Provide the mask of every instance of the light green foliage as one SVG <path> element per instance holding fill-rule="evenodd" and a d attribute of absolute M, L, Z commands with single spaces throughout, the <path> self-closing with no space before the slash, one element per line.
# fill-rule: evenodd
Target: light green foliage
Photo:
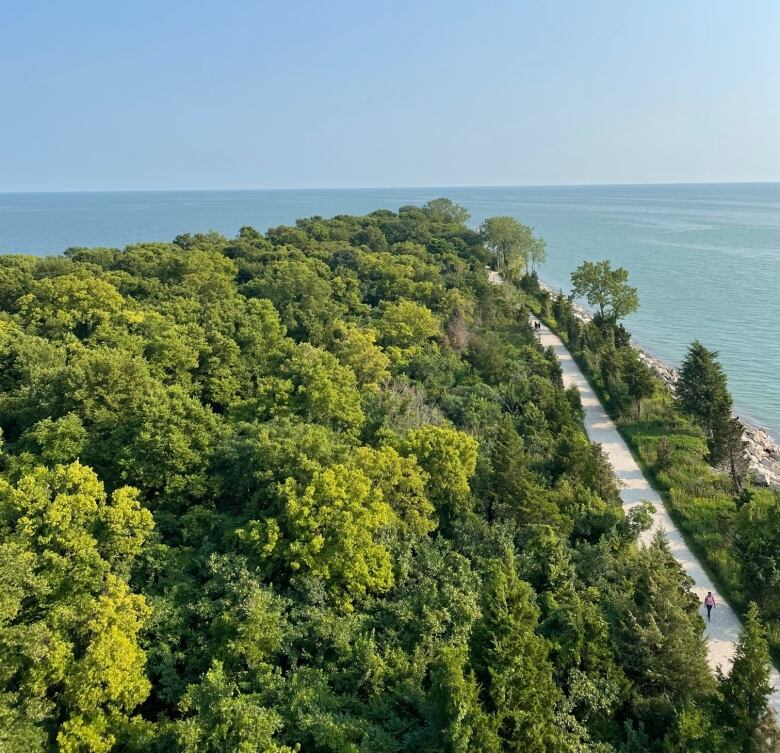
<path fill-rule="evenodd" d="M 475 472 L 478 446 L 473 437 L 451 428 L 434 426 L 423 426 L 408 433 L 400 444 L 401 454 L 414 456 L 427 475 L 427 494 L 445 518 L 465 511 L 468 507 L 468 498 L 470 491 L 469 480 Z"/>
<path fill-rule="evenodd" d="M 387 381 L 390 376 L 388 369 L 390 360 L 376 343 L 377 332 L 369 328 L 362 328 L 350 323 L 339 322 L 335 327 L 334 336 L 333 351 L 342 363 L 353 371 L 360 386 L 365 387 L 375 388 Z"/>
<path fill-rule="evenodd" d="M 355 374 L 349 367 L 341 365 L 335 356 L 326 351 L 307 344 L 301 344 L 285 366 L 285 374 L 295 386 L 290 402 L 300 415 L 310 421 L 349 431 L 359 430 L 364 420 L 363 412 Z"/>
<path fill-rule="evenodd" d="M 321 579 L 330 591 L 346 604 L 370 591 L 383 591 L 391 586 L 393 580 L 389 551 L 377 538 L 380 531 L 394 522 L 393 510 L 383 499 L 381 492 L 362 471 L 337 465 L 314 473 L 310 483 L 301 485 L 289 478 L 281 488 L 282 510 L 278 525 L 282 532 L 272 549 L 270 540 L 267 550 L 272 556 L 279 556 L 294 573 L 300 572 Z"/>
<path fill-rule="evenodd" d="M 704 710 L 693 704 L 689 704 L 681 709 L 677 714 L 674 724 L 664 743 L 664 753 L 708 753 L 722 750 L 724 742 L 721 736 L 714 733 L 712 720 Z"/>
<path fill-rule="evenodd" d="M 220 753 L 227 751 L 238 753 L 292 753 L 292 748 L 280 744 L 275 741 L 275 734 L 282 726 L 282 719 L 278 713 L 265 707 L 259 694 L 242 693 L 238 686 L 228 678 L 222 665 L 216 662 L 205 675 L 201 683 L 189 687 L 181 703 L 182 712 L 193 714 L 179 724 L 177 734 L 181 750 L 187 753 Z"/>
<path fill-rule="evenodd" d="M 441 324 L 435 315 L 426 307 L 409 300 L 402 300 L 396 303 L 388 303 L 381 308 L 381 317 L 376 324 L 381 335 L 383 343 L 405 349 L 423 345 L 441 335 Z"/>
<path fill-rule="evenodd" d="M 514 218 L 507 216 L 496 216 L 484 220 L 480 227 L 480 231 L 485 243 L 495 256 L 496 264 L 499 271 L 512 273 L 512 279 L 519 279 L 526 267 L 525 260 L 530 258 L 530 251 L 535 242 L 532 229 L 524 225 Z"/>
<path fill-rule="evenodd" d="M 436 523 L 433 517 L 435 510 L 433 505 L 426 496 L 426 486 L 427 476 L 419 466 L 414 457 L 404 457 L 391 447 L 383 447 L 376 450 L 366 447 L 356 449 L 352 461 L 371 481 L 381 491 L 383 498 L 392 508 L 399 520 L 408 531 L 416 536 L 423 536 L 435 529 Z"/>
<path fill-rule="evenodd" d="M 144 672 L 145 657 L 137 636 L 150 611 L 143 597 L 131 593 L 125 579 L 127 570 L 152 531 L 151 514 L 139 506 L 135 490 L 118 489 L 108 503 L 102 486 L 90 469 L 76 463 L 49 471 L 41 467 L 14 484 L 0 477 L 0 575 L 4 596 L 0 610 L 0 684 L 4 690 L 14 688 L 24 696 L 34 718 L 49 735 L 54 728 L 60 751 L 109 751 L 115 739 L 114 733 L 148 694 L 150 686 Z M 52 726 L 57 719 L 62 721 L 58 729 Z"/>
<path fill-rule="evenodd" d="M 260 275 L 244 286 L 246 294 L 259 298 L 266 298 L 272 302 L 280 314 L 282 323 L 287 327 L 289 333 L 297 339 L 309 339 L 319 343 L 323 340 L 328 322 L 333 320 L 339 314 L 339 308 L 332 299 L 332 290 L 328 279 L 330 273 L 326 265 L 313 259 L 304 261 L 293 259 L 281 259 L 266 266 Z"/>
<path fill-rule="evenodd" d="M 612 269 L 610 260 L 598 262 L 585 261 L 571 274 L 572 292 L 575 297 L 584 297 L 591 306 L 597 306 L 601 323 L 615 323 L 638 309 L 639 303 L 637 290 L 628 284 L 628 272 L 622 268 Z"/>
<path fill-rule="evenodd" d="M 56 420 L 47 417 L 36 423 L 32 429 L 27 432 L 24 436 L 33 441 L 41 458 L 49 464 L 64 464 L 77 459 L 83 450 L 87 439 L 87 432 L 78 416 L 73 413 L 69 413 Z"/>
<path fill-rule="evenodd" d="M 70 274 L 36 281 L 31 286 L 31 290 L 18 300 L 19 314 L 25 324 L 37 333 L 52 337 L 61 337 L 72 335 L 82 338 L 89 336 L 101 325 L 106 324 L 123 309 L 125 301 L 113 285 L 100 279 L 86 279 Z"/>

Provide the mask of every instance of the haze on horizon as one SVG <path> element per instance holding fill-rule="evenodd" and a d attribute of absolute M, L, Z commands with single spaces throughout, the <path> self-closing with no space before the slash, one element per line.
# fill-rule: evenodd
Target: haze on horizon
<path fill-rule="evenodd" d="M 106 4 L 91 0 L 60 4 L 35 1 L 2 5 L 3 43 L 0 49 L 0 191 L 104 190 L 557 184 L 780 181 L 780 5 L 771 0 L 620 3 L 614 0 L 539 2 L 333 2 L 234 2 Z"/>

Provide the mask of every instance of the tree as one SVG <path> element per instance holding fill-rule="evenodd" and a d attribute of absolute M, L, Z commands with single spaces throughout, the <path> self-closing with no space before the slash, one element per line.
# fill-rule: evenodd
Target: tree
<path fill-rule="evenodd" d="M 145 597 L 132 593 L 128 584 L 129 569 L 152 531 L 151 513 L 140 507 L 135 489 L 117 489 L 109 501 L 94 471 L 77 463 L 48 470 L 39 466 L 14 484 L 0 476 L 0 659 L 0 697 L 9 692 L 17 695 L 16 704 L 65 753 L 107 753 L 129 721 L 130 714 L 147 697 L 150 686 L 144 672 L 146 658 L 138 636 L 150 613 Z"/>
<path fill-rule="evenodd" d="M 427 497 L 436 504 L 440 517 L 449 520 L 468 509 L 468 499 L 470 491 L 469 480 L 474 473 L 476 466 L 478 445 L 474 438 L 465 433 L 451 428 L 434 426 L 424 426 L 408 433 L 401 443 L 400 450 L 402 455 L 415 457 L 422 468 L 427 474 Z"/>
<path fill-rule="evenodd" d="M 428 201 L 423 208 L 429 215 L 438 220 L 463 225 L 467 223 L 471 216 L 469 211 L 464 207 L 457 204 L 448 198 L 439 198 Z"/>
<path fill-rule="evenodd" d="M 462 647 L 443 647 L 431 666 L 431 685 L 429 714 L 431 718 L 431 737 L 429 750 L 443 750 L 452 753 L 498 753 L 501 749 L 499 740 L 489 717 L 483 709 L 479 699 L 479 689 L 472 673 L 468 671 L 466 652 Z"/>
<path fill-rule="evenodd" d="M 273 303 L 290 335 L 298 340 L 312 339 L 317 345 L 324 339 L 327 326 L 340 315 L 340 306 L 334 301 L 332 288 L 328 279 L 330 272 L 327 265 L 315 259 L 300 260 L 294 257 L 275 261 L 263 267 L 259 274 L 244 286 L 244 292 L 249 296 L 268 299 Z"/>
<path fill-rule="evenodd" d="M 626 675 L 636 683 L 636 691 L 652 705 L 660 718 L 671 711 L 671 704 L 704 697 L 712 688 L 712 681 L 706 670 L 706 647 L 703 636 L 704 626 L 698 613 L 699 601 L 691 589 L 692 582 L 672 556 L 663 534 L 659 532 L 649 547 L 641 550 L 629 567 L 629 578 L 632 584 L 631 601 L 621 599 L 616 636 L 617 652 Z"/>
<path fill-rule="evenodd" d="M 527 265 L 530 269 L 533 275 L 536 271 L 537 266 L 543 264 L 547 256 L 547 246 L 546 241 L 542 238 L 535 238 L 534 240 L 528 249 L 526 259 Z"/>
<path fill-rule="evenodd" d="M 124 307 L 125 301 L 113 285 L 100 278 L 86 279 L 72 274 L 38 280 L 31 285 L 31 290 L 18 300 L 19 314 L 32 330 L 54 338 L 68 336 L 82 338 L 89 337 L 100 325 L 109 323 Z"/>
<path fill-rule="evenodd" d="M 483 619 L 475 631 L 472 648 L 478 679 L 484 690 L 488 707 L 492 713 L 492 725 L 502 740 L 502 749 L 543 753 L 550 750 L 564 750 L 563 733 L 555 723 L 555 707 L 562 697 L 553 680 L 553 667 L 548 658 L 549 648 L 547 641 L 536 633 L 539 613 L 531 586 L 518 577 L 512 556 L 508 555 L 505 560 L 492 563 L 484 589 Z"/>
<path fill-rule="evenodd" d="M 480 226 L 480 232 L 486 245 L 495 256 L 497 269 L 503 272 L 519 260 L 521 265 L 527 251 L 532 245 L 534 240 L 532 230 L 511 216 L 498 216 L 486 219 Z"/>
<path fill-rule="evenodd" d="M 780 495 L 771 490 L 756 490 L 751 493 L 749 501 L 740 508 L 737 517 L 734 544 L 741 566 L 741 574 L 744 593 L 749 594 L 758 604 L 766 619 L 776 619 L 780 614 L 780 602 L 777 597 L 780 592 Z"/>
<path fill-rule="evenodd" d="M 403 348 L 410 348 L 416 345 L 422 345 L 441 335 L 441 322 L 429 308 L 413 301 L 403 299 L 396 302 L 383 304 L 381 308 L 381 317 L 377 322 L 377 326 L 384 344 Z"/>
<path fill-rule="evenodd" d="M 264 556 L 279 560 L 293 573 L 300 573 L 320 579 L 340 604 L 349 607 L 353 599 L 372 591 L 386 591 L 393 583 L 390 554 L 378 534 L 394 522 L 394 513 L 382 497 L 382 493 L 362 471 L 341 465 L 315 471 L 310 482 L 301 484 L 291 477 L 280 487 L 281 509 L 279 517 L 254 522 L 244 529 L 242 537 Z"/>
<path fill-rule="evenodd" d="M 744 481 L 749 469 L 749 463 L 746 454 L 746 442 L 744 438 L 744 428 L 739 419 L 725 412 L 720 412 L 713 427 L 713 444 L 726 465 L 736 495 L 741 496 L 744 492 Z"/>
<path fill-rule="evenodd" d="M 730 442 L 728 418 L 730 417 L 732 402 L 727 387 L 726 375 L 717 359 L 717 352 L 709 350 L 696 339 L 690 346 L 681 366 L 675 392 L 677 405 L 681 411 L 692 418 L 703 428 L 709 444 L 711 462 L 716 463 L 722 459 L 726 443 Z M 716 429 L 720 429 L 720 434 L 716 436 Z"/>
<path fill-rule="evenodd" d="M 177 724 L 177 736 L 183 753 L 221 753 L 229 750 L 238 753 L 293 753 L 293 749 L 278 743 L 274 738 L 282 726 L 282 719 L 277 712 L 264 706 L 261 695 L 253 693 L 242 693 L 237 684 L 230 680 L 220 662 L 214 662 L 199 684 L 190 685 L 180 705 L 183 712 L 189 716 Z"/>
<path fill-rule="evenodd" d="M 435 508 L 424 492 L 427 478 L 413 456 L 403 457 L 393 447 L 383 447 L 379 449 L 360 447 L 354 452 L 352 461 L 357 468 L 363 472 L 382 493 L 383 499 L 391 506 L 399 522 L 405 530 L 417 537 L 426 535 L 435 529 L 436 525 L 434 518 Z"/>
<path fill-rule="evenodd" d="M 609 260 L 598 262 L 585 261 L 571 274 L 572 292 L 575 297 L 586 299 L 589 305 L 598 307 L 599 323 L 605 328 L 608 324 L 614 325 L 621 319 L 637 310 L 639 306 L 637 289 L 628 284 L 628 272 L 622 267 L 613 270 Z"/>
<path fill-rule="evenodd" d="M 637 418 L 641 417 L 642 407 L 642 401 L 653 396 L 656 382 L 650 369 L 641 362 L 634 348 L 624 348 L 623 352 L 622 367 L 622 377 L 628 391 L 628 395 L 635 403 L 637 410 Z"/>
<path fill-rule="evenodd" d="M 738 750 L 749 750 L 751 740 L 767 709 L 767 701 L 772 690 L 769 680 L 769 655 L 765 629 L 760 621 L 758 609 L 755 603 L 751 602 L 737 645 L 733 663 L 728 677 L 720 677 L 720 687 L 722 699 L 720 705 L 720 714 L 730 732 L 729 738 L 735 743 Z"/>
<path fill-rule="evenodd" d="M 282 373 L 290 378 L 295 387 L 290 403 L 298 413 L 308 420 L 351 432 L 357 431 L 363 423 L 364 417 L 355 374 L 349 367 L 341 365 L 336 357 L 323 349 L 313 346 L 308 343 L 301 343 L 294 354 L 285 365 Z"/>
<path fill-rule="evenodd" d="M 388 369 L 390 360 L 376 343 L 378 333 L 373 329 L 343 322 L 337 322 L 334 328 L 334 338 L 331 349 L 340 361 L 354 372 L 360 386 L 375 388 L 389 379 L 390 375 Z"/>

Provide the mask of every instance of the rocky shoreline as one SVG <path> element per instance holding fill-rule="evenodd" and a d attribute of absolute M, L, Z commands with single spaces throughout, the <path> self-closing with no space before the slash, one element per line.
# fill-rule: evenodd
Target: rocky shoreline
<path fill-rule="evenodd" d="M 780 445 L 764 430 L 738 417 L 744 429 L 743 438 L 746 443 L 746 456 L 752 476 L 757 485 L 780 488 Z M 670 391 L 674 392 L 678 376 L 677 370 L 665 362 L 645 350 L 632 340 L 631 345 L 638 353 L 639 357 L 666 385 Z M 575 303 L 571 305 L 575 316 L 582 321 L 589 322 L 593 317 L 593 313 Z M 553 295 L 557 295 L 561 292 L 540 281 L 540 288 Z"/>

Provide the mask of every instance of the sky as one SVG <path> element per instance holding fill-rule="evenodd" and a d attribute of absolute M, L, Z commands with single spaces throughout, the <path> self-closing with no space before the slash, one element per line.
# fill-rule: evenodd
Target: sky
<path fill-rule="evenodd" d="M 0 192 L 82 190 L 204 189 L 772 181 L 780 180 L 780 3 L 775 0 L 533 0 L 423 0 L 211 1 L 0 0 Z"/>

